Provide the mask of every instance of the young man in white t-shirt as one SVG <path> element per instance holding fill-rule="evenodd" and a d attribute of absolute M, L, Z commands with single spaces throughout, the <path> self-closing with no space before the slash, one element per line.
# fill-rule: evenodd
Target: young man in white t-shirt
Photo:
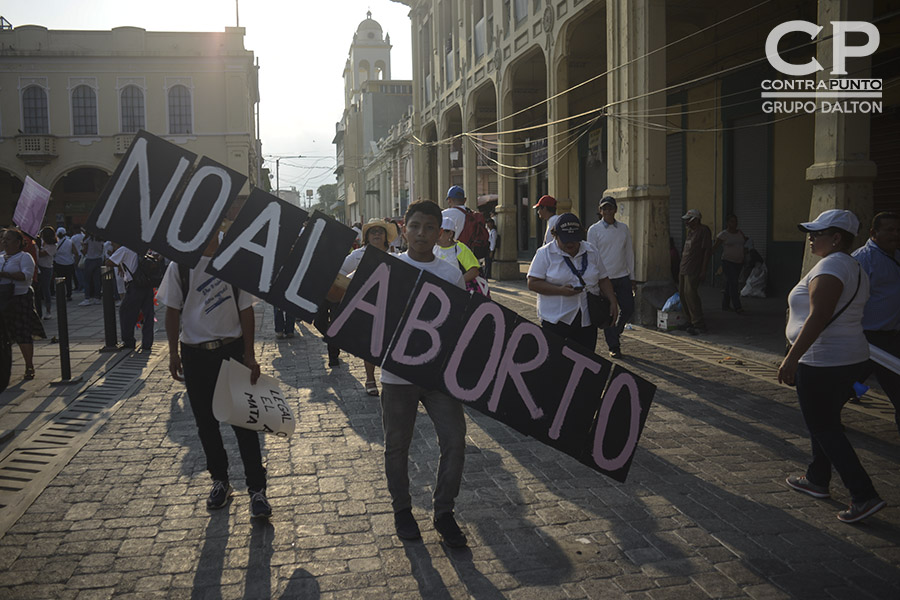
<path fill-rule="evenodd" d="M 422 403 L 434 425 L 441 450 L 436 483 L 433 496 L 434 526 L 449 547 L 466 547 L 467 539 L 456 523 L 453 513 L 455 499 L 458 494 L 464 465 L 466 424 L 462 404 L 440 392 L 426 390 L 382 369 L 381 379 L 383 388 L 381 399 L 385 446 L 385 471 L 393 508 L 396 532 L 401 539 L 414 540 L 421 537 L 419 528 L 412 514 L 408 472 L 408 453 L 413 434 L 418 405 Z M 398 255 L 400 259 L 422 270 L 428 271 L 464 290 L 466 288 L 460 269 L 434 256 L 433 249 L 441 230 L 442 216 L 438 205 L 429 201 L 418 201 L 411 204 L 405 216 L 404 230 L 408 243 L 408 252 Z"/>
<path fill-rule="evenodd" d="M 228 358 L 243 362 L 251 371 L 251 383 L 256 383 L 260 374 L 260 367 L 255 358 L 254 341 L 255 328 L 253 307 L 257 298 L 204 272 L 218 246 L 218 236 L 214 236 L 196 267 L 185 274 L 174 261 L 169 265 L 157 295 L 159 301 L 167 307 L 165 320 L 170 353 L 169 370 L 175 380 L 184 381 L 213 484 L 207 503 L 209 510 L 227 506 L 233 489 L 229 482 L 228 459 L 217 421 L 212 412 L 213 394 L 221 363 Z M 266 471 L 262 463 L 259 435 L 256 431 L 233 426 L 245 472 L 246 483 L 250 497 L 251 518 L 268 518 L 273 512 L 266 497 Z M 187 278 L 188 288 L 184 291 L 183 278 Z"/>

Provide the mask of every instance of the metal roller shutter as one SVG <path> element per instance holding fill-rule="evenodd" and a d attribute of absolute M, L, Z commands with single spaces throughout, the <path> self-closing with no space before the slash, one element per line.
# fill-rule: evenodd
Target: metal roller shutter
<path fill-rule="evenodd" d="M 765 260 L 769 233 L 769 177 L 768 126 L 759 124 L 768 121 L 764 115 L 734 120 L 733 151 L 733 212 L 738 219 L 738 226 L 753 242 L 755 248 Z M 715 224 L 714 233 L 722 229 L 723 220 Z"/>
<path fill-rule="evenodd" d="M 684 133 L 669 134 L 666 139 L 666 173 L 667 183 L 670 191 L 669 202 L 669 233 L 680 253 L 683 246 L 683 225 L 681 217 L 684 213 L 684 200 L 683 195 L 684 183 L 683 170 L 684 164 L 683 157 Z"/>

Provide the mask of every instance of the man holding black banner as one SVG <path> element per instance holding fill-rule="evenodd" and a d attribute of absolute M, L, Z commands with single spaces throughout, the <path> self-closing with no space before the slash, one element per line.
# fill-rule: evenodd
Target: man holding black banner
<path fill-rule="evenodd" d="M 166 329 L 170 352 L 169 369 L 174 380 L 184 381 L 202 446 L 207 459 L 207 468 L 213 480 L 213 486 L 206 503 L 209 509 L 223 508 L 229 502 L 233 489 L 229 482 L 228 460 L 218 423 L 212 412 L 213 396 L 220 366 L 225 359 L 233 359 L 244 363 L 251 371 L 251 384 L 255 384 L 260 374 L 260 367 L 255 358 L 254 341 L 255 328 L 253 306 L 257 298 L 204 272 L 218 247 L 218 235 L 213 237 L 196 267 L 189 270 L 172 262 L 158 291 L 158 299 L 167 306 Z M 268 518 L 273 513 L 266 495 L 266 470 L 263 466 L 259 437 L 256 431 L 233 426 L 242 459 L 250 501 L 251 518 Z"/>
<path fill-rule="evenodd" d="M 416 540 L 422 536 L 411 510 L 408 471 L 408 454 L 413 435 L 416 416 L 420 401 L 425 408 L 435 427 L 440 448 L 440 459 L 433 497 L 434 525 L 446 545 L 453 548 L 466 547 L 467 539 L 456 523 L 453 510 L 461 482 L 464 462 L 466 425 L 464 412 L 461 403 L 438 391 L 431 391 L 413 384 L 383 369 L 381 379 L 383 388 L 381 401 L 385 444 L 384 456 L 386 477 L 392 500 L 396 532 L 401 539 Z M 401 260 L 422 270 L 430 272 L 462 289 L 466 286 L 459 268 L 434 256 L 433 249 L 441 232 L 442 218 L 441 211 L 437 204 L 427 200 L 412 203 L 406 213 L 404 230 L 409 244 L 408 251 L 398 256 Z"/>
<path fill-rule="evenodd" d="M 143 285 L 134 279 L 134 274 L 138 271 L 139 259 L 137 253 L 121 245 L 108 259 L 108 263 L 116 267 L 121 267 L 126 289 L 120 308 L 120 321 L 122 333 L 123 347 L 127 349 L 134 349 L 136 345 L 135 330 L 139 316 L 143 314 L 142 336 L 141 351 L 146 352 L 151 352 L 154 339 L 155 318 L 154 291 L 152 286 Z"/>

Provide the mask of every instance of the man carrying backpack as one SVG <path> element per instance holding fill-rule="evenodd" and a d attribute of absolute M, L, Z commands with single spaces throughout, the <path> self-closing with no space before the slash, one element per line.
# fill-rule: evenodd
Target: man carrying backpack
<path fill-rule="evenodd" d="M 466 245 L 479 261 L 487 258 L 489 251 L 489 234 L 485 224 L 484 215 L 479 211 L 471 211 L 465 205 L 466 199 L 464 189 L 459 186 L 452 186 L 448 191 L 447 196 L 448 208 L 442 211 L 442 219 L 447 218 L 452 220 L 454 227 L 454 239 Z"/>
<path fill-rule="evenodd" d="M 137 253 L 121 245 L 108 259 L 108 263 L 121 269 L 124 278 L 126 289 L 120 308 L 120 320 L 122 333 L 123 347 L 127 349 L 134 349 L 136 345 L 135 328 L 140 314 L 143 313 L 142 339 L 141 350 L 145 352 L 151 351 L 154 338 L 155 315 L 154 310 L 154 289 L 151 283 L 141 280 L 136 282 L 135 275 L 138 271 L 139 259 Z"/>

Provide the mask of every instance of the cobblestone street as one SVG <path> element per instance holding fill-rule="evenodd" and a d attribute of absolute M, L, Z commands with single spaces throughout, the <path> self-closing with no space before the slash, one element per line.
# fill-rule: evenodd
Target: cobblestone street
<path fill-rule="evenodd" d="M 858 527 L 840 523 L 834 515 L 849 499 L 836 477 L 831 500 L 816 500 L 786 488 L 784 477 L 805 470 L 809 443 L 793 389 L 642 340 L 641 329 L 626 333 L 623 364 L 659 386 L 626 484 L 619 484 L 479 413 L 468 412 L 468 449 L 457 517 L 469 536 L 469 550 L 450 550 L 441 544 L 430 522 L 431 491 L 438 450 L 431 423 L 420 410 L 410 469 L 415 514 L 423 530 L 422 542 L 402 543 L 396 536 L 383 472 L 380 403 L 365 394 L 362 360 L 344 355 L 338 369 L 327 369 L 324 343 L 310 325 L 299 322 L 295 339 L 274 340 L 270 308 L 259 307 L 258 358 L 264 372 L 279 377 L 293 402 L 299 426 L 291 439 L 264 438 L 273 516 L 269 524 L 252 523 L 234 436 L 226 432 L 236 495 L 225 511 L 207 512 L 204 502 L 210 484 L 183 386 L 170 378 L 161 330 L 140 384 L 0 539 L 0 596 L 7 598 L 419 598 L 673 598 L 897 598 L 900 582 L 900 501 L 897 470 L 900 448 L 894 422 L 852 409 L 843 413 L 848 434 L 889 508 Z M 510 307 L 531 318 L 521 303 Z"/>

